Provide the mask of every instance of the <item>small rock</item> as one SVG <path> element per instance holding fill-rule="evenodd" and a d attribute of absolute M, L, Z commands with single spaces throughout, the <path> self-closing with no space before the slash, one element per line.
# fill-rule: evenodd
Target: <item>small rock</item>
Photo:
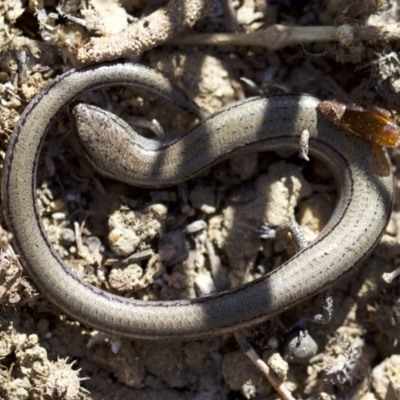
<path fill-rule="evenodd" d="M 302 331 L 298 332 L 293 332 L 289 337 L 285 345 L 284 354 L 285 359 L 292 363 L 299 364 L 307 363 L 311 358 L 317 354 L 318 348 L 317 344 L 314 340 L 308 333 L 309 332 Z"/>
<path fill-rule="evenodd" d="M 75 244 L 75 234 L 73 230 L 69 228 L 65 228 L 61 230 L 60 235 L 60 243 L 64 246 L 71 246 L 74 242 Z"/>
<path fill-rule="evenodd" d="M 372 386 L 376 395 L 377 399 L 382 400 L 396 400 L 400 398 L 400 355 L 395 354 L 385 360 L 374 368 L 371 375 L 372 379 Z"/>
<path fill-rule="evenodd" d="M 182 261 L 186 260 L 188 257 L 188 250 L 186 244 L 185 236 L 182 230 L 176 230 L 175 231 L 167 232 L 164 234 L 159 243 L 158 250 L 159 260 L 166 266 L 171 266 Z"/>
<path fill-rule="evenodd" d="M 194 283 L 196 292 L 199 297 L 205 296 L 214 293 L 216 293 L 216 288 L 213 280 L 211 276 L 206 274 L 198 274 L 195 279 Z"/>
<path fill-rule="evenodd" d="M 190 192 L 190 200 L 193 206 L 194 207 L 202 211 L 207 214 L 211 214 L 216 212 L 216 198 L 215 191 L 213 187 L 209 187 L 198 185 Z"/>

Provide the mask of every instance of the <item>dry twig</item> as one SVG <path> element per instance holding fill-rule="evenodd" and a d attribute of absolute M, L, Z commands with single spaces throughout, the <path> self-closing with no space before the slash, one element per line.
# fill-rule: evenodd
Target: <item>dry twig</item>
<path fill-rule="evenodd" d="M 169 43 L 178 44 L 203 45 L 213 45 L 220 46 L 225 45 L 248 46 L 260 46 L 265 47 L 271 50 L 277 50 L 295 44 L 328 41 L 337 41 L 342 45 L 348 47 L 356 40 L 366 41 L 370 40 L 391 41 L 400 39 L 400 24 L 390 24 L 379 26 L 358 26 L 342 25 L 337 27 L 333 26 L 309 26 L 305 27 L 291 26 L 287 26 L 276 24 L 270 26 L 264 30 L 250 33 L 222 34 L 200 34 L 188 35 L 174 39 Z"/>
<path fill-rule="evenodd" d="M 211 11 L 214 3 L 212 0 L 171 0 L 166 6 L 162 7 L 147 17 L 140 20 L 114 35 L 100 38 L 93 38 L 84 46 L 79 49 L 76 57 L 78 65 L 84 65 L 96 62 L 97 63 L 120 58 L 132 57 L 163 43 L 179 34 L 185 30 L 193 27 L 196 22 L 202 17 Z"/>
<path fill-rule="evenodd" d="M 249 343 L 241 331 L 235 332 L 235 337 L 241 349 L 246 355 L 254 364 L 266 377 L 275 390 L 281 395 L 282 399 L 287 400 L 295 400 L 288 388 L 285 385 L 278 377 L 260 357 L 254 349 Z"/>

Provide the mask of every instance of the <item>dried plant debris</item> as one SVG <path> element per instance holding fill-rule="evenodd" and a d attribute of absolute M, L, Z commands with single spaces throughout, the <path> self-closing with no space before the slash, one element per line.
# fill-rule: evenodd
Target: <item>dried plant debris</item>
<path fill-rule="evenodd" d="M 79 370 L 77 371 L 72 369 L 74 362 L 70 363 L 66 360 L 59 359 L 55 362 L 47 362 L 47 364 L 42 371 L 33 370 L 33 379 L 34 384 L 31 391 L 34 392 L 33 398 L 42 399 L 46 399 L 61 398 L 66 400 L 85 399 L 89 393 L 87 390 L 81 387 L 80 382 L 88 378 L 79 378 Z"/>
<path fill-rule="evenodd" d="M 28 335 L 18 332 L 21 328 L 20 322 L 14 319 L 12 324 L 7 327 L 6 321 L 1 318 L 0 325 L 2 329 L 0 335 L 0 359 L 3 365 L 9 365 L 9 368 L 4 368 L 0 370 L 0 397 L 7 399 L 25 398 L 44 399 L 51 399 L 55 398 L 70 399 L 86 398 L 87 390 L 81 387 L 80 383 L 84 378 L 79 378 L 79 371 L 72 369 L 74 362 L 70 363 L 66 360 L 60 359 L 55 362 L 49 361 L 46 350 L 40 346 L 38 336 L 34 334 Z M 12 364 L 9 363 L 12 358 Z"/>
<path fill-rule="evenodd" d="M 318 355 L 311 360 L 311 365 L 307 382 L 307 386 L 306 393 L 315 395 L 323 393 L 324 398 L 336 398 L 355 399 L 369 390 L 371 379 L 368 358 L 372 356 L 371 351 L 361 339 L 350 335 L 344 332 L 338 332 L 328 341 L 322 354 Z"/>
<path fill-rule="evenodd" d="M 137 61 L 158 69 L 175 81 L 208 115 L 235 101 L 259 94 L 305 92 L 327 99 L 373 103 L 399 112 L 398 5 L 394 0 L 261 1 L 257 0 L 186 1 L 106 0 L 102 1 L 0 0 L 0 156 L 3 160 L 9 138 L 22 110 L 56 75 L 78 65 L 120 58 Z M 37 203 L 49 240 L 68 266 L 85 281 L 114 294 L 144 300 L 190 299 L 226 290 L 265 275 L 296 252 L 290 238 L 262 241 L 257 232 L 262 224 L 279 225 L 296 218 L 308 241 L 313 241 L 333 211 L 336 198 L 334 180 L 324 165 L 311 158 L 310 162 L 299 159 L 298 154 L 267 154 L 240 156 L 214 167 L 180 187 L 146 191 L 103 179 L 92 170 L 75 136 L 74 127 L 66 111 L 54 122 L 43 148 L 38 174 Z M 0 232 L 0 399 L 213 399 L 276 399 L 278 395 L 260 372 L 239 349 L 232 336 L 183 343 L 130 341 L 95 331 L 61 313 L 40 294 L 22 268 L 9 243 L 12 238 L 3 222 Z M 399 398 L 399 281 L 395 277 L 388 287 L 381 274 L 397 270 L 400 251 L 399 207 L 397 195 L 394 215 L 382 241 L 360 271 L 334 287 L 334 320 L 326 326 L 306 325 L 312 349 L 300 365 L 283 359 L 289 328 L 301 317 L 318 313 L 319 302 L 312 299 L 246 333 L 249 341 L 296 398 L 388 400 Z M 146 92 L 120 87 L 88 93 L 83 100 L 118 114 L 129 123 L 136 116 L 156 119 L 166 135 L 182 133 L 196 122 L 190 116 Z M 245 45 L 235 46 L 231 35 L 223 46 L 177 44 L 201 34 L 233 34 Z M 392 152 L 394 165 L 398 168 L 400 158 L 396 149 Z M 265 49 L 266 32 L 270 47 L 275 51 Z"/>

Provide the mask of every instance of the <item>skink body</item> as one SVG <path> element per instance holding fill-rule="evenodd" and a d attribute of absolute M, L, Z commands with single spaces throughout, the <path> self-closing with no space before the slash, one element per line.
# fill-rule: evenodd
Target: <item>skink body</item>
<path fill-rule="evenodd" d="M 39 153 L 49 125 L 57 114 L 74 99 L 87 91 L 104 86 L 129 84 L 146 87 L 163 95 L 178 104 L 186 105 L 186 99 L 168 92 L 168 81 L 156 72 L 139 65 L 118 63 L 87 68 L 79 71 L 70 71 L 58 77 L 30 103 L 22 115 L 11 138 L 3 172 L 2 193 L 7 221 L 14 234 L 16 246 L 25 267 L 42 292 L 68 314 L 84 323 L 103 331 L 126 337 L 153 339 L 171 338 L 188 339 L 227 333 L 256 324 L 329 287 L 348 274 L 365 259 L 379 240 L 389 219 L 393 200 L 393 176 L 383 172 L 381 154 L 374 153 L 367 143 L 331 124 L 319 115 L 316 109 L 319 101 L 311 96 L 289 95 L 254 98 L 236 103 L 207 118 L 176 140 L 156 143 L 137 136 L 124 136 L 126 125 L 115 126 L 103 137 L 91 136 L 84 145 L 95 150 L 101 143 L 117 145 L 118 157 L 110 162 L 113 172 L 108 174 L 106 165 L 96 166 L 105 174 L 135 185 L 159 187 L 184 181 L 204 169 L 239 152 L 254 152 L 287 148 L 298 150 L 300 133 L 306 129 L 310 132 L 310 153 L 324 162 L 334 173 L 338 190 L 338 201 L 331 219 L 315 241 L 304 250 L 264 277 L 232 290 L 193 300 L 145 302 L 119 297 L 103 291 L 84 282 L 71 272 L 53 248 L 44 230 L 36 203 L 36 175 Z M 109 123 L 109 117 L 99 111 L 98 121 Z M 75 118 L 92 118 L 78 108 Z M 93 163 L 97 163 L 94 155 L 90 154 Z"/>

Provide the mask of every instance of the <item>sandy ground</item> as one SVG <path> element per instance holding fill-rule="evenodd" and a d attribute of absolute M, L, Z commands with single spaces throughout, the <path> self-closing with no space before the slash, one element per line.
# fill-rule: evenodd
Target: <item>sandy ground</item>
<path fill-rule="evenodd" d="M 48 236 L 69 267 L 89 283 L 123 296 L 149 300 L 191 298 L 237 286 L 261 276 L 293 255 L 294 248 L 288 239 L 261 241 L 255 231 L 262 223 L 278 226 L 296 218 L 308 239 L 313 240 L 326 222 L 335 205 L 335 183 L 330 172 L 316 160 L 306 162 L 294 154 L 263 154 L 237 157 L 202 173 L 182 187 L 157 190 L 136 189 L 101 177 L 91 168 L 77 139 L 73 124 L 66 111 L 57 119 L 43 147 L 38 176 L 37 198 Z M 399 61 L 396 41 L 362 41 L 355 38 L 347 46 L 325 42 L 289 46 L 273 52 L 263 47 L 171 45 L 161 43 L 179 34 L 181 28 L 169 26 L 157 10 L 166 2 L 138 0 L 68 1 L 31 1 L 5 0 L 0 3 L 0 102 L 1 158 L 5 153 L 9 136 L 23 109 L 55 76 L 75 66 L 119 58 L 113 52 L 112 35 L 131 26 L 136 26 L 134 41 L 121 44 L 121 57 L 156 68 L 172 78 L 208 115 L 234 101 L 260 93 L 308 92 L 321 98 L 370 103 L 399 111 Z M 239 349 L 233 335 L 198 341 L 168 342 L 119 339 L 93 330 L 65 316 L 40 293 L 7 247 L 10 239 L 3 220 L 1 236 L 0 289 L 0 399 L 214 399 L 280 399 L 279 395 Z M 386 232 L 371 256 L 357 272 L 334 287 L 334 317 L 328 325 L 307 324 L 307 331 L 317 346 L 315 355 L 302 364 L 286 362 L 288 334 L 282 333 L 301 317 L 313 315 L 321 309 L 316 297 L 245 333 L 250 341 L 297 399 L 342 399 L 391 400 L 400 399 L 400 358 L 398 342 L 400 331 L 399 279 L 387 285 L 381 274 L 395 270 L 400 250 L 398 201 Z M 344 1 L 283 1 L 275 5 L 259 0 L 232 1 L 234 19 L 218 1 L 213 9 L 197 1 L 188 18 L 176 14 L 175 19 L 190 28 L 199 19 L 192 32 L 254 32 L 277 23 L 289 26 L 377 25 L 397 22 L 399 13 L 396 0 Z M 129 122 L 133 115 L 156 118 L 167 132 L 182 132 L 196 122 L 188 115 L 151 94 L 125 87 L 94 91 L 82 99 L 117 114 Z M 160 24 L 157 38 L 143 35 L 145 18 Z M 149 255 L 144 260 L 126 260 L 130 255 L 147 250 Z M 400 160 L 398 149 L 390 151 L 394 168 Z M 120 35 L 120 43 L 133 36 Z"/>

